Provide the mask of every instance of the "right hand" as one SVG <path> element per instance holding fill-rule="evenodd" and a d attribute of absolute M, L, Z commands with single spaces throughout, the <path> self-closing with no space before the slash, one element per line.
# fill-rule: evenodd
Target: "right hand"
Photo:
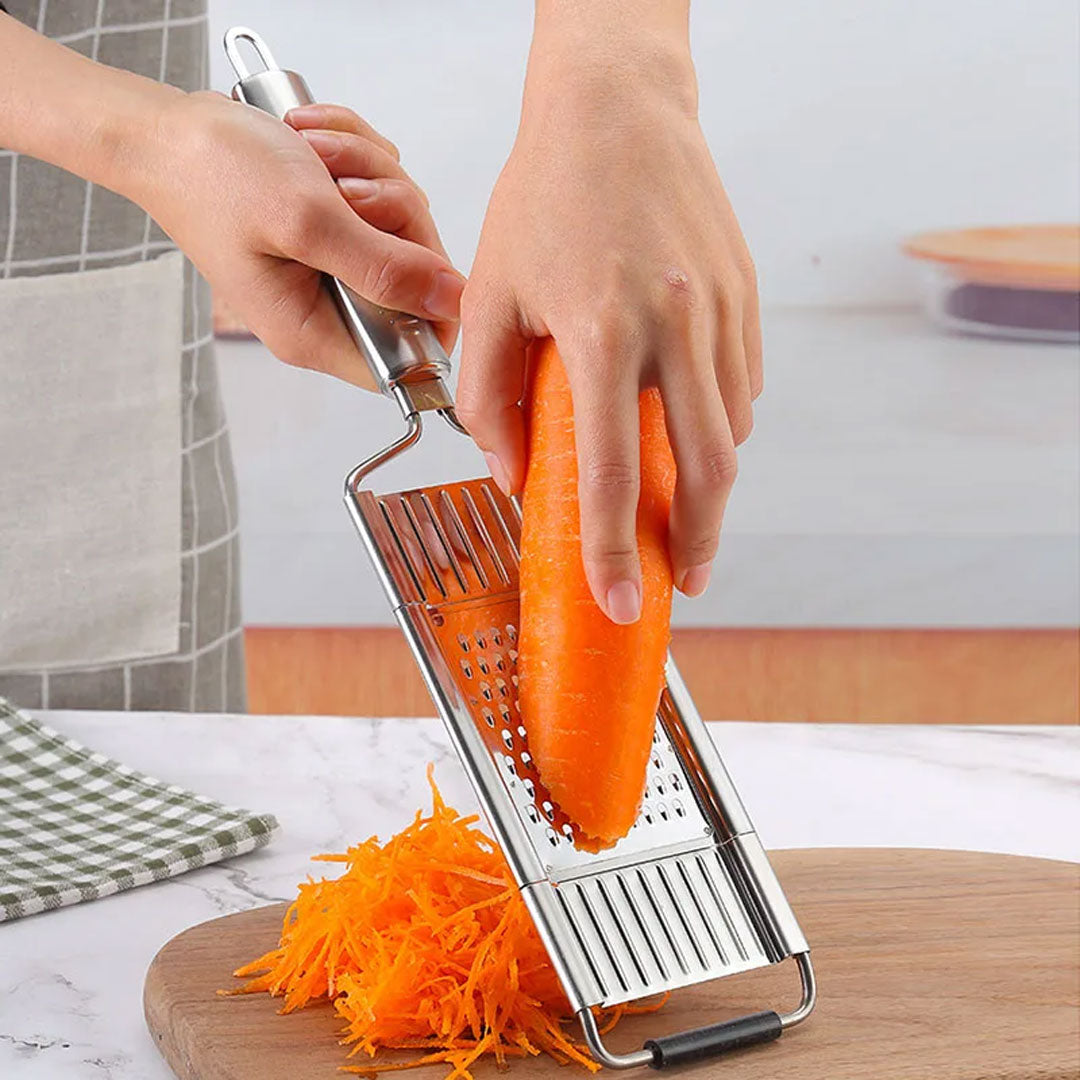
<path fill-rule="evenodd" d="M 397 149 L 351 111 L 338 106 L 314 105 L 291 111 L 287 126 L 266 113 L 211 92 L 174 95 L 160 113 L 151 138 L 150 162 L 132 195 L 191 259 L 211 285 L 278 358 L 293 365 L 320 370 L 372 390 L 375 383 L 321 281 L 323 271 L 334 275 L 371 302 L 432 320 L 446 349 L 453 346 L 464 279 L 452 268 L 430 215 L 425 196 L 399 165 Z"/>

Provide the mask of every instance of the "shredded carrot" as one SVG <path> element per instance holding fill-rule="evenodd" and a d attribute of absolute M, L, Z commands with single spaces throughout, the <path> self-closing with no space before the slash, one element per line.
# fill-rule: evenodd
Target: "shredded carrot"
<path fill-rule="evenodd" d="M 375 836 L 339 855 L 318 856 L 319 860 L 347 864 L 339 879 L 306 880 L 286 914 L 278 947 L 233 973 L 249 982 L 224 994 L 266 993 L 283 998 L 282 1014 L 328 998 L 345 1024 L 342 1042 L 350 1046 L 349 1059 L 362 1055 L 370 1060 L 342 1065 L 343 1071 L 366 1075 L 434 1064 L 451 1066 L 444 1080 L 472 1080 L 471 1066 L 487 1055 L 503 1068 L 510 1058 L 547 1054 L 561 1063 L 574 1061 L 593 1071 L 599 1067 L 571 1030 L 572 1012 L 500 850 L 490 838 L 443 801 L 428 768 L 434 806 L 428 816 L 418 813 L 410 825 L 382 845 Z M 598 1022 L 608 1031 L 623 1015 L 660 1008 L 662 1002 L 597 1010 Z M 388 1051 L 422 1051 L 406 1061 Z"/>

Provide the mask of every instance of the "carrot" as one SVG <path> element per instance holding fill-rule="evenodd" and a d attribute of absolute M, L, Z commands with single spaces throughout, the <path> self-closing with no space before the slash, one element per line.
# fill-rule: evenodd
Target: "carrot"
<path fill-rule="evenodd" d="M 642 798 L 669 637 L 672 572 L 667 550 L 668 521 L 675 475 L 660 396 L 654 389 L 643 392 L 640 399 L 641 489 L 637 520 L 643 591 L 642 616 L 630 626 L 614 625 L 592 599 L 581 556 L 577 464 L 570 390 L 564 368 L 551 340 L 535 345 L 530 357 L 530 383 L 526 401 L 529 430 L 520 563 L 520 709 L 540 778 L 554 799 L 589 841 L 606 847 L 626 835 L 635 820 Z"/>
<path fill-rule="evenodd" d="M 594 1071 L 599 1067 L 566 1028 L 573 1015 L 505 860 L 494 842 L 442 800 L 428 769 L 434 807 L 382 845 L 374 837 L 340 855 L 320 856 L 325 861 L 346 863 L 339 879 L 304 882 L 285 916 L 278 946 L 233 974 L 249 981 L 227 995 L 265 992 L 283 999 L 283 1014 L 329 998 L 344 1024 L 342 1042 L 352 1047 L 342 1071 L 368 1075 L 435 1064 L 450 1066 L 445 1080 L 470 1080 L 472 1066 L 485 1055 L 503 1067 L 510 1058 L 547 1054 L 560 1062 L 574 1061 Z M 596 1012 L 605 1028 L 634 1009 L 621 1006 Z M 658 1009 L 662 1002 L 637 1008 Z M 402 1061 L 399 1051 L 413 1052 Z"/>

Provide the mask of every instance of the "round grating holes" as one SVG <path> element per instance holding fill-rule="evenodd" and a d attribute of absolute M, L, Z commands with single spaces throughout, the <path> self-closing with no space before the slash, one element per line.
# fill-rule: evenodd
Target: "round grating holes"
<path fill-rule="evenodd" d="M 553 847 L 557 847 L 560 843 L 559 835 L 551 828 L 547 828 L 545 835 L 549 842 Z"/>
<path fill-rule="evenodd" d="M 496 727 L 494 716 L 490 709 L 483 709 L 481 714 L 484 720 L 491 729 Z"/>
<path fill-rule="evenodd" d="M 493 700 L 493 694 L 490 685 L 486 682 L 480 682 L 480 692 L 485 699 L 489 701 Z"/>
<path fill-rule="evenodd" d="M 514 748 L 514 742 L 511 733 L 508 729 L 504 728 L 501 731 L 501 736 L 504 745 L 508 751 L 512 751 Z"/>
<path fill-rule="evenodd" d="M 676 798 L 672 800 L 672 807 L 676 816 L 680 818 L 685 817 L 686 811 L 682 801 Z"/>
<path fill-rule="evenodd" d="M 463 657 L 460 662 L 461 669 L 467 679 L 471 679 L 473 676 L 473 670 L 467 658 Z"/>
<path fill-rule="evenodd" d="M 669 820 L 669 813 L 666 805 L 663 801 L 656 804 L 656 810 L 662 820 L 666 821 Z"/>
<path fill-rule="evenodd" d="M 511 723 L 512 719 L 509 707 L 504 703 L 500 703 L 499 708 L 501 717 L 504 723 L 508 725 Z"/>
<path fill-rule="evenodd" d="M 499 631 L 497 627 L 493 627 L 491 630 L 491 637 L 493 644 L 497 647 L 501 647 L 502 641 Z"/>
<path fill-rule="evenodd" d="M 482 674 L 489 674 L 490 669 L 486 660 L 482 655 L 478 655 L 477 660 L 477 664 Z"/>
<path fill-rule="evenodd" d="M 496 667 L 499 671 L 506 671 L 506 666 L 502 654 L 495 654 L 494 662 Z"/>
<path fill-rule="evenodd" d="M 573 830 L 572 826 L 568 823 L 563 823 L 562 830 L 563 834 L 567 839 L 572 841 L 573 837 Z"/>
<path fill-rule="evenodd" d="M 469 652 L 470 648 L 470 644 L 468 638 L 463 634 L 458 634 L 457 639 L 461 647 L 463 652 Z"/>
<path fill-rule="evenodd" d="M 511 662 L 516 663 L 518 656 L 518 652 L 514 649 L 510 649 L 508 653 Z"/>
<path fill-rule="evenodd" d="M 517 775 L 516 766 L 513 758 L 509 756 L 504 756 L 504 764 L 509 774 L 515 778 Z"/>
<path fill-rule="evenodd" d="M 551 802 L 546 799 L 541 805 L 541 809 L 545 817 L 550 821 L 554 821 L 554 808 Z"/>
<path fill-rule="evenodd" d="M 678 773 L 673 772 L 669 774 L 669 779 L 673 790 L 678 791 L 682 789 L 682 781 Z"/>
<path fill-rule="evenodd" d="M 507 696 L 508 692 L 507 685 L 501 678 L 495 677 L 495 684 L 501 696 Z"/>
<path fill-rule="evenodd" d="M 532 762 L 532 758 L 528 751 L 522 751 L 520 758 L 522 766 L 527 769 L 531 767 Z"/>
<path fill-rule="evenodd" d="M 525 778 L 523 781 L 523 786 L 530 799 L 535 799 L 535 787 L 531 779 Z"/>
<path fill-rule="evenodd" d="M 527 736 L 527 732 L 523 725 L 519 725 L 517 729 L 517 734 L 524 740 Z"/>
<path fill-rule="evenodd" d="M 512 624 L 508 624 L 506 627 L 506 632 L 508 640 L 512 643 L 517 641 L 517 628 Z"/>

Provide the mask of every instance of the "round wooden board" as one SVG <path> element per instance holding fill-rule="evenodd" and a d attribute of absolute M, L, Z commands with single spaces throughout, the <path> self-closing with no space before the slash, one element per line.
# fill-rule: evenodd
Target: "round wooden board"
<path fill-rule="evenodd" d="M 1077 1080 L 1080 1068 L 1080 866 L 1061 862 L 953 851 L 820 849 L 775 852 L 772 861 L 809 941 L 820 984 L 819 1004 L 811 1018 L 775 1043 L 726 1056 L 694 1068 L 695 1075 L 738 1080 L 1042 1080 Z M 169 941 L 150 966 L 145 987 L 146 1020 L 164 1056 L 182 1080 L 333 1080 L 346 1055 L 335 1039 L 339 1024 L 327 1006 L 283 1017 L 268 996 L 220 998 L 234 968 L 263 953 L 277 941 L 284 904 L 224 917 L 195 927 Z M 788 963 L 675 992 L 661 1014 L 627 1019 L 609 1040 L 616 1049 L 637 1048 L 647 1036 L 766 1008 L 790 1008 L 798 999 L 795 965 Z M 531 1080 L 583 1075 L 544 1059 L 513 1062 L 510 1074 Z M 487 1062 L 475 1069 L 478 1077 L 497 1075 Z M 441 1079 L 441 1066 L 417 1074 Z"/>
<path fill-rule="evenodd" d="M 1020 225 L 933 231 L 912 237 L 903 243 L 903 250 L 910 256 L 944 265 L 957 277 L 972 282 L 1038 289 L 1063 290 L 1080 290 L 1080 225 Z"/>

